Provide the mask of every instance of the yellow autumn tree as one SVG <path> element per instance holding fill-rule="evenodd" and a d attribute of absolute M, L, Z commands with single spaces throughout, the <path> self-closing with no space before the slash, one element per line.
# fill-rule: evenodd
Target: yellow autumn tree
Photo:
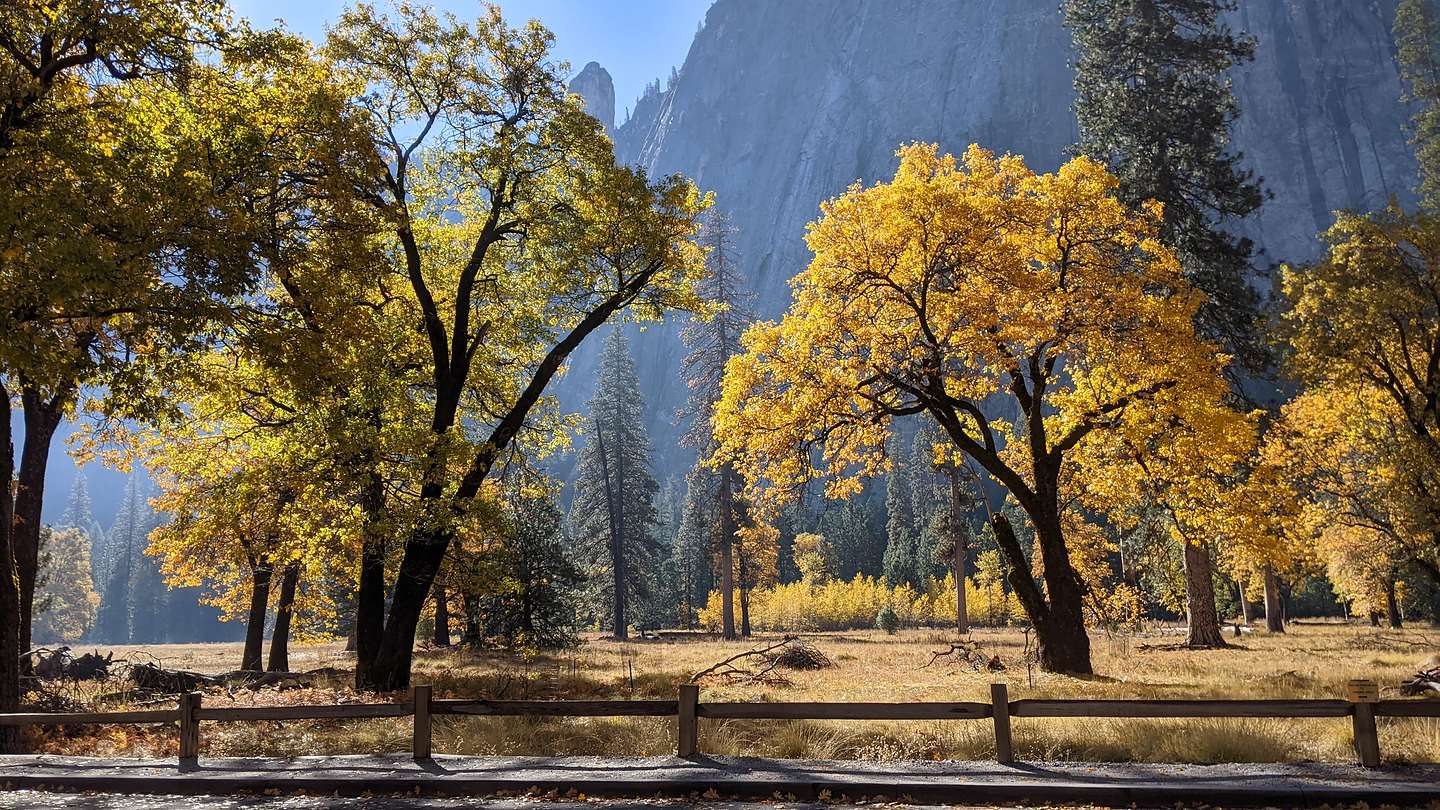
<path fill-rule="evenodd" d="M 1256 500 L 1272 515 L 1286 518 L 1268 534 L 1282 540 L 1281 551 L 1265 561 L 1278 569 L 1291 559 L 1308 563 L 1311 569 L 1324 571 L 1357 613 L 1386 616 L 1393 625 L 1400 623 L 1396 591 L 1407 568 L 1433 566 L 1437 561 L 1431 526 L 1422 503 L 1425 493 L 1414 488 L 1413 470 L 1424 462 L 1410 457 L 1418 449 L 1401 426 L 1403 422 L 1393 402 L 1376 388 L 1323 386 L 1306 391 L 1287 405 L 1269 432 L 1261 457 L 1261 471 L 1275 470 L 1277 497 Z"/>
<path fill-rule="evenodd" d="M 1395 577 L 1388 563 L 1371 573 L 1357 572 L 1353 562 L 1390 559 L 1440 584 L 1440 304 L 1440 221 L 1427 214 L 1409 215 L 1394 207 L 1368 215 L 1341 214 L 1326 235 L 1329 250 L 1314 266 L 1283 269 L 1281 286 L 1289 305 L 1281 321 L 1292 373 L 1307 386 L 1307 393 L 1288 409 L 1289 448 L 1315 521 L 1345 524 L 1346 529 L 1321 546 L 1340 586 L 1357 597 L 1374 587 L 1374 578 Z M 1369 554 L 1349 548 L 1354 542 L 1369 545 Z"/>
<path fill-rule="evenodd" d="M 1052 174 L 1036 174 L 1017 156 L 999 157 L 973 145 L 959 161 L 928 144 L 903 147 L 893 181 L 852 189 L 826 204 L 806 235 L 815 259 L 793 280 L 794 302 L 782 321 L 758 324 L 744 335 L 745 353 L 730 360 L 713 427 L 720 446 L 713 460 L 742 469 L 755 498 L 783 498 L 817 473 L 828 476 L 827 495 L 840 498 L 857 491 L 862 478 L 884 471 L 884 443 L 893 417 L 928 412 L 945 431 L 956 457 L 966 456 L 1013 496 L 1033 524 L 1044 586 L 1034 579 L 1007 517 L 997 513 L 990 521 L 1005 556 L 1008 579 L 1038 635 L 1042 668 L 1052 672 L 1092 672 L 1084 619 L 1084 589 L 1062 527 L 1061 472 L 1071 455 L 1108 432 L 1206 417 L 1227 394 L 1221 371 L 1227 359 L 1194 332 L 1193 317 L 1203 298 L 1183 278 L 1173 254 L 1157 241 L 1159 210 L 1154 204 L 1131 208 L 1115 199 L 1116 180 L 1098 163 L 1080 157 Z"/>

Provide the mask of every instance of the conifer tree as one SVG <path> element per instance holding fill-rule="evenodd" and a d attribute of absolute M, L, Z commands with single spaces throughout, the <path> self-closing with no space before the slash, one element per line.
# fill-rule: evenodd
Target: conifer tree
<path fill-rule="evenodd" d="M 148 644 L 161 643 L 169 640 L 170 617 L 167 610 L 166 587 L 161 574 L 158 560 L 145 552 L 150 532 L 160 525 L 160 517 L 151 510 L 146 499 L 142 497 L 141 503 L 143 518 L 140 531 L 134 541 L 136 550 L 133 558 L 133 570 L 130 581 L 131 603 L 131 618 L 130 641 L 134 644 Z"/>
<path fill-rule="evenodd" d="M 87 546 L 87 559 L 91 574 L 93 587 L 98 588 L 104 583 L 102 554 L 104 539 L 104 533 L 94 515 L 92 500 L 88 490 L 88 480 L 83 472 L 77 472 L 66 508 L 55 528 L 59 529 L 72 528 L 84 534 Z"/>
<path fill-rule="evenodd" d="M 820 533 L 829 540 L 834 556 L 836 578 L 848 581 L 858 575 L 873 576 L 882 573 L 883 561 L 882 547 L 872 527 L 862 496 L 851 496 L 837 509 L 830 510 L 820 520 Z"/>
<path fill-rule="evenodd" d="M 686 492 L 671 554 L 674 568 L 675 585 L 678 598 L 677 616 L 680 627 L 687 629 L 697 627 L 699 610 L 705 605 L 714 583 L 714 567 L 711 560 L 712 543 L 710 537 L 713 526 L 709 518 L 715 505 L 713 494 L 707 489 L 715 484 L 713 478 L 703 467 L 695 466 L 686 476 Z"/>
<path fill-rule="evenodd" d="M 1161 241 L 1174 251 L 1188 280 L 1208 296 L 1195 315 L 1200 335 L 1220 342 L 1245 370 L 1263 373 L 1271 361 L 1259 330 L 1258 295 L 1249 283 L 1254 244 L 1227 231 L 1226 224 L 1248 216 L 1260 207 L 1264 197 L 1259 180 L 1241 165 L 1244 156 L 1230 148 L 1230 132 L 1240 112 L 1226 72 L 1254 58 L 1255 41 L 1230 29 L 1220 16 L 1236 8 L 1235 0 L 1067 0 L 1063 10 L 1077 50 L 1075 89 L 1081 153 L 1108 165 L 1120 183 L 1119 198 L 1132 206 L 1151 199 L 1163 203 Z M 1189 642 L 1192 647 L 1224 646 L 1215 607 L 1211 553 L 1204 543 L 1184 541 Z"/>
<path fill-rule="evenodd" d="M 583 574 L 568 552 L 560 510 L 551 497 L 515 493 L 505 499 L 503 522 L 504 543 L 483 558 L 485 565 L 494 569 L 493 579 L 498 582 L 491 593 L 467 603 L 467 610 L 475 610 L 481 614 L 477 619 L 487 635 L 510 647 L 550 649 L 573 645 L 577 627 L 575 606 L 579 588 L 584 582 Z"/>
<path fill-rule="evenodd" d="M 629 624 L 650 592 L 650 586 L 659 549 L 654 532 L 657 519 L 655 501 L 659 487 L 650 471 L 650 447 L 643 419 L 644 405 L 629 343 L 619 329 L 612 329 L 604 342 L 595 394 L 589 404 L 588 434 L 578 465 L 572 519 L 577 539 L 592 560 L 592 574 L 604 574 L 595 584 L 598 598 L 610 603 L 609 623 L 616 638 L 627 638 Z"/>
<path fill-rule="evenodd" d="M 1229 234 L 1224 225 L 1256 212 L 1264 198 L 1259 179 L 1242 167 L 1243 155 L 1231 149 L 1230 131 L 1240 112 L 1226 72 L 1254 59 L 1255 41 L 1230 29 L 1220 16 L 1236 8 L 1236 0 L 1067 0 L 1063 9 L 1076 46 L 1076 107 L 1080 153 L 1106 164 L 1120 182 L 1119 198 L 1132 206 L 1151 199 L 1164 203 L 1161 241 L 1174 250 L 1189 281 L 1209 296 L 1197 315 L 1197 325 L 1204 336 L 1221 341 L 1246 369 L 1262 372 L 1268 360 L 1259 328 L 1258 296 L 1249 283 L 1254 246 L 1250 240 Z"/>
<path fill-rule="evenodd" d="M 148 510 L 141 495 L 138 476 L 132 475 L 127 478 L 120 509 L 108 534 L 111 553 L 113 560 L 109 567 L 95 626 L 95 639 L 104 643 L 126 643 L 131 639 L 132 578 L 141 560 L 144 544 L 142 535 L 146 529 Z"/>
<path fill-rule="evenodd" d="M 1440 212 L 1440 10 L 1434 0 L 1401 0 L 1396 12 L 1394 33 L 1403 80 L 1409 85 L 1404 100 L 1413 103 L 1415 111 L 1411 121 L 1411 135 L 1421 172 L 1419 191 L 1424 207 L 1432 213 Z"/>
<path fill-rule="evenodd" d="M 903 443 L 898 436 L 892 436 L 889 451 L 892 467 L 886 478 L 886 545 L 883 561 L 884 574 L 891 587 L 903 584 L 923 585 L 923 580 L 917 582 L 916 575 L 919 569 L 917 515 L 913 493 L 912 472 L 909 454 L 902 452 Z"/>
<path fill-rule="evenodd" d="M 740 336 L 753 319 L 741 265 L 734 244 L 737 232 L 728 215 L 714 208 L 703 221 L 698 241 L 707 250 L 706 271 L 695 292 L 712 309 L 709 319 L 693 319 L 681 334 L 688 353 L 681 366 L 692 393 L 685 414 L 691 421 L 684 441 L 708 457 L 714 446 L 710 428 L 715 403 L 720 399 L 725 363 L 740 350 Z M 729 640 L 737 636 L 734 606 L 737 535 L 747 518 L 740 511 L 739 499 L 742 482 L 731 465 L 725 464 L 716 471 L 717 484 L 711 488 L 715 502 L 709 511 L 716 524 L 710 538 L 715 546 L 716 570 L 722 605 L 722 635 Z"/>

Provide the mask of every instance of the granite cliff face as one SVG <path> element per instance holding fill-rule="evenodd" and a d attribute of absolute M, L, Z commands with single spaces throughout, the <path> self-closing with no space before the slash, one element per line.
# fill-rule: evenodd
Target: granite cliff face
<path fill-rule="evenodd" d="M 739 229 L 739 249 L 757 295 L 756 308 L 763 317 L 777 317 L 789 303 L 787 280 L 809 261 L 802 234 L 821 201 L 840 193 L 853 181 L 874 182 L 894 173 L 896 147 L 904 141 L 935 141 L 957 153 L 973 141 L 996 151 L 1022 153 L 1036 170 L 1054 169 L 1075 139 L 1069 35 L 1052 0 L 716 0 L 671 85 L 654 85 L 614 133 L 618 157 L 656 174 L 683 172 L 716 197 Z M 1403 127 L 1407 119 L 1390 31 L 1397 0 L 1242 0 L 1230 23 L 1258 38 L 1257 60 L 1234 76 L 1242 113 L 1234 140 L 1274 196 L 1242 229 L 1266 251 L 1256 265 L 1312 259 L 1336 208 L 1378 208 L 1392 195 L 1408 198 L 1416 174 Z M 634 336 L 661 477 L 679 473 L 690 458 L 675 442 L 674 413 L 685 400 L 677 319 Z M 567 407 L 581 407 L 591 388 L 596 340 L 578 356 L 559 392 Z"/>
<path fill-rule="evenodd" d="M 586 110 L 603 124 L 607 133 L 614 137 L 615 92 L 612 78 L 608 71 L 597 62 L 591 61 L 572 80 L 568 87 L 569 91 L 582 97 L 586 104 Z"/>

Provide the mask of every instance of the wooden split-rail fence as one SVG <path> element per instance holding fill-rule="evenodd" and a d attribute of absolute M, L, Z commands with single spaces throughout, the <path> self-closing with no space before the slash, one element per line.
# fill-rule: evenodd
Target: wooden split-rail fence
<path fill-rule="evenodd" d="M 1350 718 L 1358 763 L 1375 768 L 1381 763 L 1376 717 L 1440 718 L 1440 700 L 1380 700 L 1374 682 L 1351 682 L 1347 699 L 1248 700 L 1042 699 L 1009 700 L 1006 684 L 991 684 L 991 702 L 850 703 L 846 702 L 701 702 L 697 684 L 680 685 L 676 700 L 555 701 L 434 699 L 431 686 L 414 686 L 407 702 L 393 703 L 251 707 L 206 707 L 199 692 L 184 693 L 174 709 L 78 713 L 0 713 L 0 726 L 176 723 L 179 730 L 179 757 L 182 764 L 193 764 L 199 755 L 201 722 L 268 721 L 413 717 L 413 756 L 420 761 L 432 757 L 432 718 L 438 715 L 471 716 L 578 717 L 652 716 L 677 718 L 677 754 L 685 758 L 700 755 L 699 719 L 792 720 L 991 720 L 998 763 L 1013 763 L 1012 718 Z"/>

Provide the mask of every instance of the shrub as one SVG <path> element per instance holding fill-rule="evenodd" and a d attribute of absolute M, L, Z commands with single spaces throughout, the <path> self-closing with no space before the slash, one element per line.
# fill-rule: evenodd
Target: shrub
<path fill-rule="evenodd" d="M 878 611 L 875 622 L 876 627 L 891 635 L 895 634 L 898 630 L 900 625 L 899 617 L 892 605 L 887 604 Z"/>
<path fill-rule="evenodd" d="M 956 616 L 956 594 L 954 576 L 929 580 L 923 592 L 905 584 L 891 588 L 882 579 L 858 575 L 850 580 L 804 581 L 758 589 L 750 593 L 751 626 L 760 631 L 786 632 L 844 631 L 873 628 L 881 609 L 889 605 L 895 613 L 900 627 L 953 626 Z M 971 579 L 965 581 L 968 618 L 972 624 L 998 626 L 1024 619 L 1018 603 L 996 580 L 982 585 Z M 715 630 L 721 626 L 721 601 L 719 592 L 712 592 L 705 608 L 700 611 L 700 622 L 706 629 Z"/>

